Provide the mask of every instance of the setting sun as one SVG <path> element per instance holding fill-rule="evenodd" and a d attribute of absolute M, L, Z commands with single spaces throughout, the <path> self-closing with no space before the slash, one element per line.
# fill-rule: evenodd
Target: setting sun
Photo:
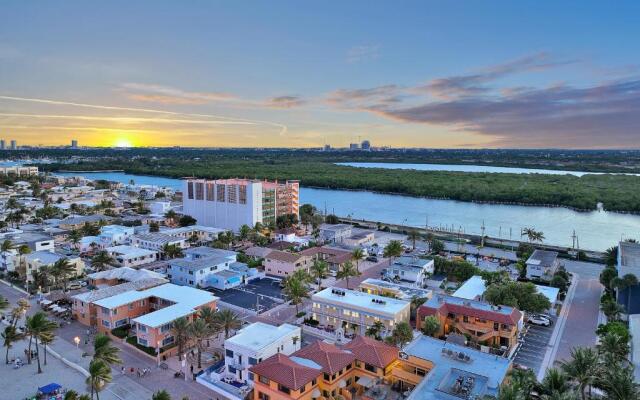
<path fill-rule="evenodd" d="M 115 141 L 114 146 L 117 147 L 132 147 L 132 143 L 129 139 L 125 138 L 119 138 Z"/>

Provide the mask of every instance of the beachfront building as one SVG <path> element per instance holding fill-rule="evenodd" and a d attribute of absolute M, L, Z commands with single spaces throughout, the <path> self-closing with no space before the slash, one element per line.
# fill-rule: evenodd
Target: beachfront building
<path fill-rule="evenodd" d="M 320 237 L 323 242 L 328 243 L 341 243 L 352 235 L 352 226 L 348 224 L 324 224 L 320 226 Z"/>
<path fill-rule="evenodd" d="M 437 294 L 417 309 L 416 325 L 419 330 L 426 316 L 435 316 L 440 322 L 440 330 L 436 336 L 442 336 L 457 333 L 470 336 L 472 342 L 481 345 L 500 349 L 508 353 L 517 346 L 518 332 L 522 330 L 524 323 L 524 314 L 515 308 L 507 306 L 494 306 L 486 302 L 455 297 L 441 294 Z"/>
<path fill-rule="evenodd" d="M 363 292 L 376 295 L 395 298 L 407 301 L 410 301 L 415 298 L 420 299 L 429 299 L 433 296 L 433 291 L 428 289 L 418 288 L 404 284 L 390 282 L 378 279 L 368 278 L 360 283 L 358 289 Z"/>
<path fill-rule="evenodd" d="M 0 175 L 28 176 L 38 175 L 38 166 L 24 166 L 19 164 L 13 163 L 2 163 L 0 166 Z"/>
<path fill-rule="evenodd" d="M 399 322 L 409 322 L 410 314 L 410 302 L 349 289 L 333 288 L 327 288 L 312 295 L 312 318 L 318 321 L 321 326 L 336 330 L 341 329 L 344 335 L 350 332 L 364 336 L 367 329 L 377 322 L 382 322 L 383 328 L 380 335 L 384 336 L 390 333 Z"/>
<path fill-rule="evenodd" d="M 126 283 L 73 296 L 72 310 L 78 321 L 86 325 L 95 327 L 101 332 L 109 332 L 115 328 L 130 326 L 136 337 L 136 341 L 139 345 L 155 349 L 160 349 L 160 354 L 168 350 L 170 355 L 175 353 L 172 325 L 173 321 L 182 317 L 192 320 L 194 315 L 203 307 L 209 307 L 215 310 L 218 298 L 209 292 L 185 286 L 180 286 L 169 283 L 161 283 L 165 280 L 152 278 Z"/>
<path fill-rule="evenodd" d="M 469 399 L 495 398 L 498 394 L 500 386 L 504 382 L 511 367 L 511 361 L 506 358 L 500 357 L 430 337 L 421 335 L 416 338 L 399 353 L 400 363 L 393 369 L 392 378 L 399 393 L 410 392 L 406 400 L 436 400 Z"/>
<path fill-rule="evenodd" d="M 392 265 L 385 269 L 385 273 L 386 277 L 410 283 L 418 287 L 422 287 L 426 286 L 426 282 L 434 272 L 434 260 L 430 258 L 424 258 L 409 256 L 403 256 L 395 259 Z"/>
<path fill-rule="evenodd" d="M 258 222 L 266 225 L 275 224 L 277 217 L 293 213 L 297 217 L 299 213 L 299 181 L 287 181 L 283 183 L 255 180 L 241 179 L 222 179 L 216 180 L 194 179 L 186 179 L 183 184 L 183 212 L 195 218 L 202 225 L 226 229 L 237 232 L 243 224 L 252 227 Z"/>
<path fill-rule="evenodd" d="M 622 278 L 626 275 L 633 275 L 640 281 L 640 243 L 621 241 L 618 247 L 618 258 L 617 263 L 618 277 Z M 634 285 L 623 287 L 616 289 L 617 298 L 617 302 L 624 307 L 625 313 L 629 315 L 640 314 L 640 285 Z"/>
<path fill-rule="evenodd" d="M 157 252 L 152 251 L 137 247 L 126 245 L 119 245 L 106 248 L 107 253 L 114 258 L 119 266 L 124 267 L 137 267 L 157 261 Z"/>
<path fill-rule="evenodd" d="M 80 257 L 74 256 L 69 256 L 69 257 L 50 251 L 35 251 L 24 256 L 26 280 L 28 284 L 33 284 L 33 275 L 36 271 L 40 271 L 44 267 L 50 268 L 58 261 L 62 259 L 67 259 L 67 262 L 73 267 L 74 271 L 73 276 L 79 276 L 83 274 L 85 266 L 84 262 Z"/>
<path fill-rule="evenodd" d="M 526 261 L 526 275 L 527 279 L 539 280 L 549 282 L 559 267 L 558 254 L 557 252 L 553 251 L 542 250 L 536 249 Z"/>
<path fill-rule="evenodd" d="M 378 383 L 390 379 L 392 371 L 398 362 L 398 348 L 367 337 L 357 336 L 350 343 L 341 347 L 321 341 L 317 341 L 288 356 L 281 353 L 275 354 L 264 361 L 250 368 L 254 383 L 253 400 L 335 399 L 339 396 L 349 400 L 365 395 L 365 392 Z"/>

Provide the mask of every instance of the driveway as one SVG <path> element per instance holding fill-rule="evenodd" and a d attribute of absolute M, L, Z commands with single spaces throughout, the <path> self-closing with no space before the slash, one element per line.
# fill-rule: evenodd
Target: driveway
<path fill-rule="evenodd" d="M 547 348 L 553 332 L 554 325 L 547 327 L 528 324 L 526 325 L 527 331 L 523 337 L 523 343 L 513 359 L 514 363 L 520 364 L 532 369 L 537 374 L 541 367 L 545 354 L 543 350 Z M 555 325 L 556 318 L 552 317 Z"/>

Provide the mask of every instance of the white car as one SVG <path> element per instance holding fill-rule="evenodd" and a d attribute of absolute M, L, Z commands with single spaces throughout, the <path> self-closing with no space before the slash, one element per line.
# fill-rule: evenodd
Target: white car
<path fill-rule="evenodd" d="M 67 289 L 72 290 L 77 290 L 82 288 L 82 285 L 78 282 L 71 282 L 67 287 Z"/>
<path fill-rule="evenodd" d="M 547 327 L 551 325 L 551 320 L 542 316 L 538 315 L 530 315 L 527 320 L 528 323 L 535 325 L 541 326 L 545 326 Z"/>

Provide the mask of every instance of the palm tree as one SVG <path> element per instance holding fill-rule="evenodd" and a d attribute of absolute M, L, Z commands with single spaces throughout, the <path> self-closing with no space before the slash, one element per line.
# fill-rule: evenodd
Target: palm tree
<path fill-rule="evenodd" d="M 1 336 L 3 340 L 3 344 L 6 348 L 5 361 L 7 365 L 9 362 L 9 351 L 13 345 L 14 342 L 20 340 L 21 336 L 15 327 L 10 325 L 11 326 L 7 326 Z"/>
<path fill-rule="evenodd" d="M 600 342 L 597 346 L 598 352 L 603 359 L 607 360 L 607 364 L 618 363 L 629 360 L 628 359 L 630 348 L 628 341 L 620 335 L 613 332 L 609 332 L 601 338 Z"/>
<path fill-rule="evenodd" d="M 607 321 L 614 321 L 618 320 L 621 313 L 624 312 L 624 308 L 614 300 L 610 300 L 608 301 L 604 301 L 601 305 L 601 309 L 607 318 Z"/>
<path fill-rule="evenodd" d="M 182 317 L 175 320 L 172 325 L 172 332 L 174 336 L 178 349 L 179 361 L 182 361 L 182 356 L 184 349 L 184 347 L 187 342 L 189 338 L 190 328 L 190 323 L 186 318 Z"/>
<path fill-rule="evenodd" d="M 308 289 L 305 283 L 299 279 L 296 279 L 292 277 L 285 279 L 283 293 L 290 299 L 291 303 L 295 305 L 296 315 L 300 314 L 299 313 L 299 304 L 302 303 L 303 299 L 309 297 Z"/>
<path fill-rule="evenodd" d="M 351 261 L 347 261 L 342 264 L 336 275 L 336 279 L 340 280 L 345 278 L 346 282 L 346 288 L 349 289 L 349 277 L 356 277 L 362 274 L 354 267 Z"/>
<path fill-rule="evenodd" d="M 545 375 L 540 386 L 540 388 L 545 394 L 550 395 L 557 393 L 563 393 L 568 391 L 572 388 L 569 383 L 569 378 L 562 370 L 555 368 L 551 368 L 547 370 Z"/>
<path fill-rule="evenodd" d="M 532 370 L 513 369 L 510 373 L 510 381 L 515 387 L 519 388 L 519 392 L 523 395 L 525 399 L 529 399 L 530 395 L 534 388 L 537 383 L 536 377 Z"/>
<path fill-rule="evenodd" d="M 428 246 L 428 251 L 430 254 L 431 250 L 431 244 L 435 237 L 433 233 L 429 232 L 427 232 L 425 236 L 425 240 Z"/>
<path fill-rule="evenodd" d="M 2 252 L 6 252 L 10 250 L 15 248 L 15 247 L 11 240 L 7 239 L 8 240 L 4 240 L 0 248 L 0 249 Z"/>
<path fill-rule="evenodd" d="M 99 400 L 99 392 L 104 386 L 104 385 L 112 380 L 111 372 L 111 368 L 103 361 L 99 359 L 94 359 L 90 362 L 89 369 L 89 375 L 86 379 L 87 384 L 91 387 L 91 399 L 93 400 L 94 394 L 95 392 L 97 400 Z"/>
<path fill-rule="evenodd" d="M 527 400 L 521 390 L 517 385 L 513 383 L 508 384 L 500 385 L 500 389 L 496 400 Z"/>
<path fill-rule="evenodd" d="M 74 248 L 77 249 L 77 246 L 80 241 L 82 237 L 82 235 L 79 231 L 74 229 L 74 230 L 71 231 L 68 236 L 69 241 L 72 243 Z"/>
<path fill-rule="evenodd" d="M 103 360 L 102 361 L 109 365 L 116 364 L 121 364 L 122 360 L 119 356 L 120 349 L 118 347 L 111 345 L 111 338 L 104 334 L 99 334 L 95 337 L 94 344 L 94 354 L 93 359 Z"/>
<path fill-rule="evenodd" d="M 177 214 L 172 210 L 168 210 L 164 215 L 165 219 L 169 221 L 171 225 L 175 224 L 175 220 L 177 216 Z"/>
<path fill-rule="evenodd" d="M 88 394 L 79 395 L 76 391 L 72 390 L 68 390 L 65 394 L 63 400 L 90 400 L 90 398 Z"/>
<path fill-rule="evenodd" d="M 232 311 L 228 309 L 226 309 L 216 313 L 216 323 L 220 329 L 225 332 L 225 339 L 229 339 L 229 334 L 231 330 L 236 330 L 240 328 L 242 323 L 237 314 Z"/>
<path fill-rule="evenodd" d="M 598 381 L 598 386 L 606 392 L 606 399 L 617 400 L 637 400 L 640 396 L 640 384 L 634 381 L 633 367 L 622 367 L 619 365 L 608 365 L 604 372 L 602 377 Z"/>
<path fill-rule="evenodd" d="M 44 332 L 40 334 L 40 342 L 43 346 L 44 356 L 44 364 L 46 367 L 47 363 L 47 346 L 51 344 L 54 340 L 55 339 L 55 335 L 51 332 Z"/>
<path fill-rule="evenodd" d="M 362 248 L 356 247 L 352 252 L 352 259 L 355 263 L 356 267 L 356 269 L 359 273 L 359 263 L 364 256 L 364 252 Z"/>
<path fill-rule="evenodd" d="M 55 262 L 52 267 L 52 272 L 55 271 L 55 275 L 62 279 L 63 287 L 63 291 L 66 292 L 67 290 L 67 284 L 70 276 L 76 273 L 76 269 L 74 265 L 71 264 L 67 258 L 61 258 Z"/>
<path fill-rule="evenodd" d="M 217 323 L 216 318 L 216 313 L 212 308 L 207 306 L 203 306 L 203 307 L 199 309 L 198 316 L 198 317 L 202 319 L 211 327 L 212 327 Z"/>
<path fill-rule="evenodd" d="M 175 258 L 182 257 L 183 255 L 182 248 L 179 246 L 175 244 L 168 244 L 168 243 L 163 246 L 162 251 L 167 258 Z"/>
<path fill-rule="evenodd" d="M 377 340 L 381 340 L 381 336 L 380 335 L 382 331 L 384 328 L 384 324 L 380 321 L 375 321 L 365 332 L 366 336 L 372 337 L 376 339 Z"/>
<path fill-rule="evenodd" d="M 325 279 L 327 275 L 329 270 L 328 266 L 326 262 L 322 260 L 315 260 L 313 264 L 310 268 L 311 275 L 316 281 L 318 286 L 318 290 L 320 292 L 322 279 Z"/>
<path fill-rule="evenodd" d="M 202 344 L 203 340 L 209 336 L 210 330 L 206 323 L 203 319 L 195 319 L 189 326 L 189 335 L 196 341 L 197 353 L 198 368 L 201 369 L 201 362 Z"/>
<path fill-rule="evenodd" d="M 45 266 L 41 266 L 38 270 L 34 270 L 31 275 L 32 280 L 35 287 L 42 288 L 45 292 L 49 292 L 50 277 L 55 278 L 55 273 L 51 273 L 49 268 Z"/>
<path fill-rule="evenodd" d="M 103 250 L 94 255 L 91 260 L 91 265 L 95 271 L 102 271 L 113 265 L 115 263 L 115 259 L 106 251 Z"/>
<path fill-rule="evenodd" d="M 416 246 L 416 242 L 417 240 L 420 236 L 417 230 L 415 229 L 411 229 L 408 233 L 408 239 L 412 241 L 412 249 L 415 250 Z"/>
<path fill-rule="evenodd" d="M 31 347 L 33 340 L 35 342 L 38 366 L 38 373 L 42 373 L 40 361 L 39 344 L 40 336 L 44 334 L 53 334 L 53 331 L 57 328 L 57 324 L 47 319 L 45 312 L 40 311 L 31 316 L 27 316 L 25 325 L 26 333 L 29 337 L 28 353 L 28 363 L 31 364 Z"/>
<path fill-rule="evenodd" d="M 171 396 L 169 394 L 166 390 L 161 390 L 159 391 L 154 393 L 151 400 L 171 400 Z"/>
<path fill-rule="evenodd" d="M 387 257 L 392 259 L 401 255 L 402 253 L 402 244 L 400 241 L 396 240 L 391 240 L 387 245 L 384 250 L 384 254 L 383 252 L 384 257 Z"/>
<path fill-rule="evenodd" d="M 11 311 L 12 316 L 11 325 L 15 327 L 20 318 L 25 315 L 27 311 L 31 306 L 28 300 L 23 298 L 24 299 L 19 299 L 15 308 Z"/>
<path fill-rule="evenodd" d="M 598 356 L 595 350 L 591 348 L 574 348 L 571 352 L 571 360 L 561 362 L 561 368 L 565 374 L 566 374 L 579 385 L 579 389 L 582 400 L 586 400 L 586 390 L 590 389 L 599 373 L 599 361 Z"/>

